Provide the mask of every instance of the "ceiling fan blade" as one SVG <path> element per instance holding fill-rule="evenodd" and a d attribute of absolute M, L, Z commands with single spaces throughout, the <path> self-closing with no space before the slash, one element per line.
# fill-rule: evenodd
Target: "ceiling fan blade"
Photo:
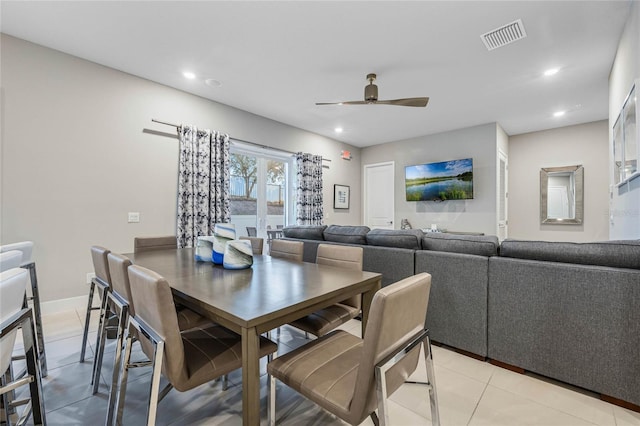
<path fill-rule="evenodd" d="M 371 102 L 361 101 L 346 101 L 344 102 L 324 103 L 316 103 L 316 105 L 361 105 L 366 104 Z"/>
<path fill-rule="evenodd" d="M 417 97 L 415 98 L 409 98 L 390 100 L 379 100 L 375 103 L 379 104 L 400 106 L 419 107 L 426 107 L 429 100 L 429 97 Z"/>

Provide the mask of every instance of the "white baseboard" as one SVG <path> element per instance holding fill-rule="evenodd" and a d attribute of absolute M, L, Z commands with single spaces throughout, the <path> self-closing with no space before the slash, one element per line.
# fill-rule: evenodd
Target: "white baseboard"
<path fill-rule="evenodd" d="M 87 302 L 87 295 L 81 296 L 44 302 L 41 303 L 41 311 L 42 315 L 54 314 L 56 313 L 73 310 L 80 309 L 86 310 Z"/>

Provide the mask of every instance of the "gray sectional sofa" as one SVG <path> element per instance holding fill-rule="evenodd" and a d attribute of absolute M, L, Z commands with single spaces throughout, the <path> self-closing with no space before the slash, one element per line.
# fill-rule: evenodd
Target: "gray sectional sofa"
<path fill-rule="evenodd" d="M 512 365 L 640 406 L 640 241 L 616 241 L 597 243 L 558 243 L 505 240 L 501 245 L 499 257 L 489 259 L 488 338 L 488 357 Z"/>
<path fill-rule="evenodd" d="M 470 355 L 530 371 L 596 392 L 640 411 L 640 241 L 611 241 L 595 243 L 567 243 L 505 240 L 500 245 L 496 236 L 480 236 L 427 233 L 417 230 L 372 230 L 363 226 L 286 226 L 284 238 L 304 241 L 304 261 L 314 262 L 319 243 L 358 245 L 364 248 L 363 268 L 367 270 L 382 273 L 383 286 L 420 272 L 432 274 L 432 286 L 426 322 L 433 340 L 466 352 Z"/>

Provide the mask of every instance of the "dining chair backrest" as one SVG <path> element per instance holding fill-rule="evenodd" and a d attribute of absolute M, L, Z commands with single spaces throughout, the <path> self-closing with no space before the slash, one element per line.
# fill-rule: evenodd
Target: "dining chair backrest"
<path fill-rule="evenodd" d="M 133 305 L 132 301 L 130 284 L 128 274 L 128 268 L 132 263 L 130 259 L 120 254 L 112 253 L 108 253 L 108 264 L 111 277 L 111 289 L 122 297 L 128 303 L 129 307 L 128 306 L 129 315 L 135 315 L 134 305 Z"/>
<path fill-rule="evenodd" d="M 364 338 L 360 363 L 358 369 L 355 387 L 351 404 L 352 412 L 364 417 L 374 410 L 377 404 L 375 385 L 375 366 L 389 354 L 408 342 L 418 334 L 424 331 L 431 284 L 431 276 L 426 273 L 421 273 L 385 287 L 375 293 L 372 303 Z M 411 353 L 388 371 L 386 377 L 388 396 L 397 390 L 417 367 L 421 346 L 417 345 Z"/>
<path fill-rule="evenodd" d="M 0 273 L 0 293 L 3 297 L 0 297 L 0 323 L 4 322 L 22 309 L 28 280 L 28 270 L 20 268 L 13 268 Z M 11 360 L 15 342 L 17 330 L 14 330 L 0 340 L 0 371 L 3 372 L 7 371 Z"/>
<path fill-rule="evenodd" d="M 277 239 L 273 239 L 269 251 L 269 256 L 280 258 L 301 262 L 303 261 L 303 257 L 304 243 L 299 241 L 292 241 Z"/>
<path fill-rule="evenodd" d="M 23 255 L 21 251 L 15 250 L 0 252 L 0 273 L 11 269 L 20 267 L 22 260 Z"/>
<path fill-rule="evenodd" d="M 177 237 L 173 235 L 166 236 L 146 237 L 134 237 L 134 253 L 154 250 L 177 249 Z"/>
<path fill-rule="evenodd" d="M 97 277 L 105 283 L 109 284 L 111 280 L 110 272 L 108 265 L 108 255 L 110 252 L 110 250 L 100 246 L 92 246 L 91 251 L 92 259 L 94 267 L 94 271 Z"/>
<path fill-rule="evenodd" d="M 263 238 L 255 237 L 249 237 L 241 236 L 240 239 L 249 240 L 251 243 L 252 247 L 252 251 L 254 255 L 262 255 L 263 253 L 264 243 L 264 239 Z"/>
<path fill-rule="evenodd" d="M 356 247 L 327 244 L 319 244 L 316 257 L 316 263 L 331 266 L 354 270 L 362 271 L 363 261 L 363 247 Z M 355 295 L 341 303 L 361 309 L 361 299 L 360 295 Z"/>
<path fill-rule="evenodd" d="M 163 373 L 172 384 L 184 382 L 189 377 L 185 369 L 184 348 L 179 329 L 177 314 L 171 289 L 166 279 L 155 272 L 143 267 L 134 264 L 128 268 L 129 279 L 133 304 L 136 308 L 135 317 L 141 319 L 164 339 L 165 343 L 162 369 Z M 149 359 L 154 359 L 154 347 L 146 338 L 141 337 L 140 341 L 143 351 Z"/>
<path fill-rule="evenodd" d="M 22 254 L 22 261 L 21 265 L 23 265 L 31 262 L 34 243 L 31 241 L 24 241 L 20 242 L 7 244 L 0 246 L 0 253 L 16 250 L 20 251 Z"/>
<path fill-rule="evenodd" d="M 338 267 L 346 269 L 362 271 L 363 262 L 363 247 L 356 247 L 327 244 L 319 244 L 316 257 L 316 263 L 325 265 Z"/>
<path fill-rule="evenodd" d="M 257 235 L 257 231 L 256 227 L 246 227 L 248 237 L 256 237 Z"/>

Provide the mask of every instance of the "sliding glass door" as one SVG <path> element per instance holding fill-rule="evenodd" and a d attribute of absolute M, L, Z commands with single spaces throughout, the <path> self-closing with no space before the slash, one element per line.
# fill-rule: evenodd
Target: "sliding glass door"
<path fill-rule="evenodd" d="M 280 229 L 287 223 L 290 215 L 291 207 L 289 192 L 290 173 L 292 162 L 290 155 L 279 155 L 254 149 L 234 146 L 231 151 L 231 177 L 230 194 L 231 222 L 235 224 L 238 236 L 248 235 L 268 238 L 267 231 Z"/>

